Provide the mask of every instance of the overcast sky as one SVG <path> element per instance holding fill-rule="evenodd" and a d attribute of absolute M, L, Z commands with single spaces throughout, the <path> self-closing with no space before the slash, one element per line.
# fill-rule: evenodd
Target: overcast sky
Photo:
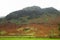
<path fill-rule="evenodd" d="M 41 8 L 52 7 L 57 8 L 55 9 L 60 10 L 60 0 L 0 0 L 0 17 L 3 16 L 5 16 L 11 12 L 22 9 L 29 6 L 40 6 Z"/>

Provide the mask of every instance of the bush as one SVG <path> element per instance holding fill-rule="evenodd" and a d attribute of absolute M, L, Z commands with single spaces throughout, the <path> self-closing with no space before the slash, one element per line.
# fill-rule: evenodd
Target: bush
<path fill-rule="evenodd" d="M 7 32 L 3 30 L 4 31 L 0 31 L 0 35 L 3 35 L 7 33 Z"/>

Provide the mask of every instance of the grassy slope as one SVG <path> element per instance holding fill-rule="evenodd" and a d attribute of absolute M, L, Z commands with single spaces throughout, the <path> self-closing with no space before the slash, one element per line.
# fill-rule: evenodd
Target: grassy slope
<path fill-rule="evenodd" d="M 9 37 L 3 38 L 4 37 L 0 38 L 0 40 L 60 40 L 60 37 L 59 39 L 55 38 L 50 39 L 52 38 L 29 38 L 17 37 Z"/>

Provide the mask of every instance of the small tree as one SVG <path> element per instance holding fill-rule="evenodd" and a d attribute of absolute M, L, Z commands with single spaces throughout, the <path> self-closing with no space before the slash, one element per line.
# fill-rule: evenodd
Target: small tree
<path fill-rule="evenodd" d="M 59 30 L 58 28 L 59 32 L 59 37 L 60 35 L 60 24 L 58 24 Z"/>
<path fill-rule="evenodd" d="M 50 31 L 49 37 L 52 38 L 54 37 L 54 30 L 53 29 L 51 30 Z"/>
<path fill-rule="evenodd" d="M 2 30 L 1 32 L 0 30 L 0 35 L 3 35 L 7 33 L 6 31 Z"/>
<path fill-rule="evenodd" d="M 59 32 L 60 30 L 60 24 L 58 24 L 59 28 Z"/>

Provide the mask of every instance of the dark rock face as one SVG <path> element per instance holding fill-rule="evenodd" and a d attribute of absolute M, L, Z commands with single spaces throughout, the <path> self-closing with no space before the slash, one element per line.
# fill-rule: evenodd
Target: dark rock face
<path fill-rule="evenodd" d="M 44 17 L 41 15 L 46 15 L 55 17 L 56 16 L 60 15 L 60 12 L 54 8 L 53 7 L 41 9 L 40 7 L 36 6 L 31 6 L 33 7 L 28 7 L 21 10 L 16 11 L 11 13 L 6 16 L 6 19 L 10 20 L 11 19 L 18 19 L 20 17 L 29 16 L 31 18 L 35 18 L 39 16 Z"/>

